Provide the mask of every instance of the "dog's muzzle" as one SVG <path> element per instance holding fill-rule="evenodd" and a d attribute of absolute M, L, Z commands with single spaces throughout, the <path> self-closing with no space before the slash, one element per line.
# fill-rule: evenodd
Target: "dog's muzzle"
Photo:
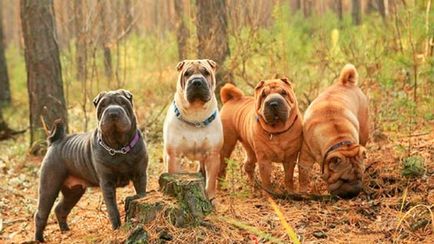
<path fill-rule="evenodd" d="M 115 120 L 120 118 L 125 112 L 123 110 L 120 106 L 109 106 L 104 112 L 103 118 L 104 116 L 105 118 L 106 119 Z"/>
<path fill-rule="evenodd" d="M 355 197 L 362 191 L 363 187 L 362 181 L 360 180 L 356 180 L 351 182 L 340 179 L 338 181 L 333 184 L 329 185 L 328 188 L 329 192 L 333 195 L 336 195 L 340 197 L 345 199 L 349 199 Z"/>
<path fill-rule="evenodd" d="M 274 96 L 270 98 L 265 100 L 264 109 L 264 118 L 268 124 L 274 124 L 278 122 L 284 122 L 288 119 L 290 110 L 287 105 L 285 99 L 278 95 L 271 95 Z"/>
<path fill-rule="evenodd" d="M 109 105 L 103 112 L 101 117 L 100 126 L 103 131 L 117 130 L 118 131 L 127 131 L 131 129 L 131 120 L 128 116 L 125 110 L 125 109 L 118 105 Z"/>
<path fill-rule="evenodd" d="M 191 103 L 197 101 L 201 101 L 205 103 L 209 101 L 211 99 L 210 90 L 210 89 L 206 80 L 202 77 L 195 77 L 188 81 L 186 96 L 187 94 L 187 101 Z"/>

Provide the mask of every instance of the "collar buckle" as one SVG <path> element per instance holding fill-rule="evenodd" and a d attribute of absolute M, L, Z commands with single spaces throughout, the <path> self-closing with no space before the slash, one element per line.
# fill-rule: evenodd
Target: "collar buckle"
<path fill-rule="evenodd" d="M 196 128 L 200 128 L 204 127 L 202 123 L 200 122 L 193 122 L 193 123 Z"/>

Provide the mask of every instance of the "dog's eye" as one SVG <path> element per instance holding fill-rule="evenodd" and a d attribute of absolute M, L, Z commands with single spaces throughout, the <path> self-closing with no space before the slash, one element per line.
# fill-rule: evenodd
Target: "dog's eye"
<path fill-rule="evenodd" d="M 331 159 L 330 162 L 331 166 L 334 167 L 338 167 L 339 165 L 342 161 L 339 157 L 335 157 Z"/>
<path fill-rule="evenodd" d="M 99 106 L 97 107 L 101 109 L 106 107 L 106 104 L 101 102 L 100 102 Z"/>
<path fill-rule="evenodd" d="M 284 90 L 283 90 L 279 93 L 283 96 L 286 96 L 287 94 L 288 93 Z"/>
<path fill-rule="evenodd" d="M 205 68 L 203 71 L 202 69 L 202 74 L 205 76 L 209 76 L 210 74 Z"/>
<path fill-rule="evenodd" d="M 266 92 L 262 93 L 261 97 L 264 98 L 267 96 L 265 93 Z"/>
<path fill-rule="evenodd" d="M 184 74 L 185 77 L 187 77 L 191 75 L 191 71 L 189 70 L 187 70 Z"/>

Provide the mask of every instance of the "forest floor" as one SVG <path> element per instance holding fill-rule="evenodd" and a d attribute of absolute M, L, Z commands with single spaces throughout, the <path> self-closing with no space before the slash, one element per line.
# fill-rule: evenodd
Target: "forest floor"
<path fill-rule="evenodd" d="M 415 131 L 412 136 L 388 133 L 375 136 L 368 145 L 368 159 L 366 164 L 364 192 L 354 199 L 348 200 L 339 200 L 331 202 L 275 200 L 286 219 L 303 243 L 382 243 L 397 242 L 434 243 L 434 163 L 434 125 L 427 124 L 424 131 Z M 267 234 L 284 243 L 288 243 L 290 239 L 266 197 L 249 186 L 241 165 L 243 154 L 240 147 L 233 154 L 234 164 L 230 166 L 227 183 L 227 189 L 218 193 L 219 204 L 217 210 L 206 218 L 210 225 L 193 228 L 177 228 L 160 218 L 143 227 L 150 233 L 151 243 L 160 243 L 160 233 L 166 231 L 173 239 L 172 243 L 267 243 Z M 15 139 L 0 143 L 0 242 L 11 243 L 29 242 L 33 239 L 33 215 L 37 201 L 38 172 L 41 158 L 27 155 L 26 135 L 21 135 Z M 47 243 L 122 243 L 130 231 L 125 224 L 120 230 L 112 231 L 100 190 L 96 188 L 90 188 L 69 216 L 70 232 L 61 233 L 56 222 L 54 214 L 50 215 L 47 228 L 44 232 Z M 398 155 L 398 146 L 407 148 L 411 141 L 410 155 L 418 154 L 425 159 L 425 171 L 423 176 L 410 179 L 401 176 L 401 159 Z M 150 156 L 148 186 L 148 191 L 158 190 L 158 177 L 163 171 L 161 142 L 151 142 L 147 143 Z M 124 198 L 135 193 L 131 184 L 117 190 L 117 201 L 124 222 Z M 316 170 L 314 181 L 314 192 L 326 194 L 325 187 Z M 274 183 L 282 185 L 282 166 L 277 164 L 274 167 Z"/>

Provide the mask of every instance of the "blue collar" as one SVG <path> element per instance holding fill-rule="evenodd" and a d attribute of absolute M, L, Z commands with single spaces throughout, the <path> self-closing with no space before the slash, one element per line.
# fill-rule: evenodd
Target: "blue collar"
<path fill-rule="evenodd" d="M 180 111 L 177 106 L 175 101 L 173 101 L 174 111 L 175 114 L 178 119 L 189 125 L 199 128 L 203 128 L 208 126 L 209 125 L 216 119 L 217 115 L 217 110 L 212 113 L 208 118 L 201 122 L 192 122 L 187 120 L 183 118 Z"/>

